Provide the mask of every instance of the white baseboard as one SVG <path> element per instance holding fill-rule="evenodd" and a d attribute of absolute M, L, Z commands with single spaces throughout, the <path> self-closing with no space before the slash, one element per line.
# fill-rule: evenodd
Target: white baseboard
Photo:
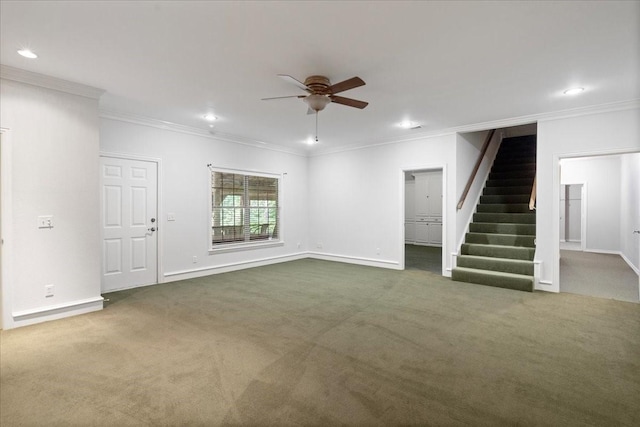
<path fill-rule="evenodd" d="M 314 252 L 308 252 L 308 257 L 315 259 L 362 265 L 383 268 L 400 270 L 400 266 L 398 262 L 395 261 L 374 259 L 333 254 Z"/>
<path fill-rule="evenodd" d="M 620 255 L 623 259 L 636 274 L 640 276 L 640 270 L 638 267 L 634 266 L 632 262 L 622 253 L 620 253 Z"/>
<path fill-rule="evenodd" d="M 101 310 L 103 309 L 103 299 L 100 295 L 99 297 L 92 298 L 61 304 L 29 310 L 25 310 L 12 313 L 12 324 L 8 325 L 3 325 L 4 329 L 9 329 L 73 316 Z"/>
<path fill-rule="evenodd" d="M 164 274 L 164 283 L 182 280 L 195 278 L 245 269 L 268 265 L 307 258 L 308 256 L 306 252 L 301 252 L 296 254 L 272 257 L 248 261 L 244 261 L 214 266 L 202 267 L 201 268 L 169 272 Z"/>
<path fill-rule="evenodd" d="M 621 252 L 619 251 L 610 250 L 592 249 L 584 249 L 584 252 L 600 254 L 606 254 L 621 255 Z"/>

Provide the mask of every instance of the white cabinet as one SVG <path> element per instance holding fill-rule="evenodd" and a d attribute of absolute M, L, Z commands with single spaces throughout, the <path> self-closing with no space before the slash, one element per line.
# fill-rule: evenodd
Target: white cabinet
<path fill-rule="evenodd" d="M 405 242 L 409 242 L 413 243 L 415 240 L 415 223 L 413 222 L 405 222 Z"/>
<path fill-rule="evenodd" d="M 432 172 L 418 173 L 414 174 L 415 178 L 414 197 L 414 212 L 416 216 L 442 216 L 442 172 Z"/>
<path fill-rule="evenodd" d="M 405 181 L 405 242 L 426 245 L 441 246 L 442 240 L 442 171 L 437 171 L 414 173 L 415 181 Z"/>
<path fill-rule="evenodd" d="M 433 222 L 429 223 L 428 234 L 428 243 L 435 245 L 442 245 L 442 222 Z"/>
<path fill-rule="evenodd" d="M 415 223 L 415 243 L 428 243 L 429 238 L 429 234 L 428 229 L 430 224 L 424 221 L 423 221 L 419 221 Z"/>

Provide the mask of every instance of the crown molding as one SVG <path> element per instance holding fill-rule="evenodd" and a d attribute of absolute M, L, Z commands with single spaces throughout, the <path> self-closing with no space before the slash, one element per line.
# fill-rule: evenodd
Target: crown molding
<path fill-rule="evenodd" d="M 475 132 L 523 125 L 533 123 L 571 118 L 575 117 L 636 109 L 640 109 L 640 98 L 622 101 L 543 113 L 472 124 L 455 127 L 422 132 L 400 137 L 371 140 L 367 142 L 362 141 L 347 146 L 317 150 L 308 155 L 312 157 L 343 152 L 408 142 L 459 133 Z"/>
<path fill-rule="evenodd" d="M 210 131 L 198 128 L 143 116 L 135 114 L 104 110 L 100 110 L 99 114 L 100 118 L 146 126 L 186 134 L 227 142 L 295 155 L 307 157 L 307 153 L 301 150 L 297 150 L 263 141 L 243 137 L 236 135 L 228 134 L 215 131 Z"/>
<path fill-rule="evenodd" d="M 0 78 L 41 87 L 97 100 L 105 91 L 101 89 L 37 73 L 21 69 L 0 64 Z"/>

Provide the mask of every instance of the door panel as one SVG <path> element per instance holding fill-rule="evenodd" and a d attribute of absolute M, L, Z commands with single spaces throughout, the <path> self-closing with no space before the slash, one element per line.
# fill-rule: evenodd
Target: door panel
<path fill-rule="evenodd" d="M 105 292 L 157 283 L 157 233 L 151 229 L 157 229 L 157 164 L 153 162 L 107 157 L 101 157 L 102 217 L 103 259 L 102 291 Z"/>

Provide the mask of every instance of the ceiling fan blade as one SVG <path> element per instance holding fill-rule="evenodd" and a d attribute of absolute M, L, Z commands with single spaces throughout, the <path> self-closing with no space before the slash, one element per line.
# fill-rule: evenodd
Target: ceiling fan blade
<path fill-rule="evenodd" d="M 354 88 L 365 85 L 366 84 L 361 78 L 357 77 L 352 78 L 333 85 L 328 88 L 331 94 L 335 94 Z"/>
<path fill-rule="evenodd" d="M 361 109 L 364 109 L 368 104 L 368 102 L 337 96 L 330 96 L 331 100 L 336 103 L 344 105 Z"/>
<path fill-rule="evenodd" d="M 273 100 L 277 99 L 294 98 L 304 98 L 308 95 L 295 95 L 291 96 L 287 96 L 275 97 L 263 98 L 260 100 Z"/>
<path fill-rule="evenodd" d="M 295 85 L 305 91 L 310 92 L 307 86 L 290 75 L 278 74 L 278 77 L 282 78 L 285 81 Z"/>

